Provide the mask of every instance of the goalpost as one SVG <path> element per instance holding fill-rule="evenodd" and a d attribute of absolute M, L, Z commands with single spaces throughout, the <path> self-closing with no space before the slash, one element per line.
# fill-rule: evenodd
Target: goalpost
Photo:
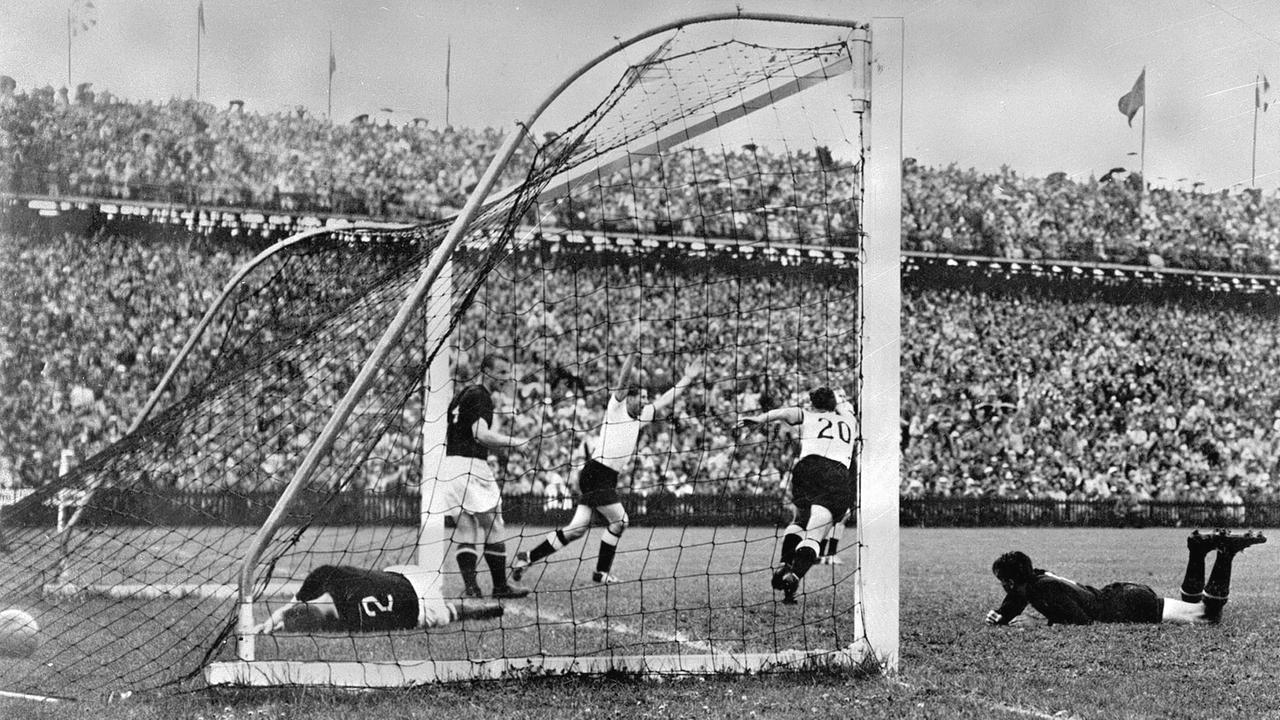
<path fill-rule="evenodd" d="M 47 641 L 31 660 L 0 661 L 0 690 L 70 695 L 211 685 L 405 686 L 429 682 L 556 672 L 720 673 L 875 664 L 892 671 L 898 662 L 898 359 L 902 27 L 899 19 L 858 22 L 741 13 L 694 18 L 642 33 L 585 64 L 510 132 L 459 215 L 447 224 L 333 228 L 279 244 L 237 277 L 197 331 L 129 436 L 3 515 L 20 551 L 10 578 L 0 578 L 0 599 L 33 609 Z M 521 385 L 498 411 L 498 424 L 537 439 L 532 449 L 497 458 L 500 476 L 515 492 L 507 503 L 509 549 L 527 549 L 566 519 L 552 500 L 528 502 L 537 490 L 574 481 L 624 357 L 639 351 L 649 392 L 661 394 L 693 359 L 708 369 L 665 418 L 645 430 L 622 492 L 633 521 L 618 545 L 618 585 L 590 582 L 599 531 L 565 548 L 529 573 L 530 597 L 506 602 L 504 618 L 412 632 L 358 635 L 254 635 L 251 628 L 293 593 L 308 570 L 324 563 L 376 568 L 415 562 L 430 571 L 446 599 L 461 594 L 434 483 L 446 409 L 456 388 L 475 382 L 483 355 L 502 356 L 521 370 Z M 797 458 L 783 435 L 733 433 L 737 418 L 765 405 L 797 404 L 819 384 L 841 388 L 855 399 L 860 423 L 854 539 L 842 548 L 847 564 L 818 567 L 806 578 L 798 607 L 783 606 L 769 587 L 784 508 L 777 485 Z M 568 126 L 540 134 L 544 113 L 565 103 L 595 72 L 615 83 Z M 65 488 L 84 492 L 73 517 L 50 549 L 35 505 Z M 224 527 L 227 516 L 260 519 L 256 531 Z M 207 491 L 175 503 L 173 489 Z M 716 497 L 732 497 L 739 507 L 713 506 Z"/>

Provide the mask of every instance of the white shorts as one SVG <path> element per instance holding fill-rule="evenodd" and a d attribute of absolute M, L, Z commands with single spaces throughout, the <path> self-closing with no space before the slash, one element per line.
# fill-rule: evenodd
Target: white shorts
<path fill-rule="evenodd" d="M 396 573 L 408 579 L 418 598 L 418 627 L 425 629 L 447 625 L 451 620 L 451 611 L 448 603 L 444 601 L 440 590 L 441 577 L 439 572 L 433 572 L 423 567 L 415 565 L 402 565 L 385 568 L 385 572 Z"/>
<path fill-rule="evenodd" d="M 479 513 L 494 511 L 500 507 L 501 499 L 500 490 L 491 468 L 486 460 L 461 456 L 446 456 L 441 460 L 431 508 L 455 518 L 460 512 Z"/>

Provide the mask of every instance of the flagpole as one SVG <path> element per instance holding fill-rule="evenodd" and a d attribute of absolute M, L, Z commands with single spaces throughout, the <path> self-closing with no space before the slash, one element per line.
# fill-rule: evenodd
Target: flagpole
<path fill-rule="evenodd" d="M 334 71 L 334 60 L 333 47 L 332 32 L 331 30 L 329 42 L 328 77 L 328 92 L 327 115 L 332 122 L 332 79 Z"/>
<path fill-rule="evenodd" d="M 1258 117 L 1258 111 L 1260 103 L 1260 93 L 1258 85 L 1259 76 L 1255 75 L 1255 108 L 1253 118 L 1253 133 L 1251 163 L 1251 188 L 1256 187 L 1256 153 L 1257 139 Z"/>
<path fill-rule="evenodd" d="M 200 85 L 201 59 L 201 16 L 202 6 L 198 8 L 196 33 L 197 41 L 196 70 L 195 85 L 195 98 L 198 102 L 201 94 Z"/>
<path fill-rule="evenodd" d="M 1143 89 L 1142 116 L 1140 148 L 1140 184 L 1138 206 L 1139 238 L 1140 243 L 1145 247 L 1147 239 L 1143 214 L 1147 185 L 1145 171 L 1145 150 L 1147 91 L 1144 66 L 1143 73 Z"/>
<path fill-rule="evenodd" d="M 1145 195 L 1146 182 L 1145 169 L 1145 152 L 1146 118 L 1146 108 L 1147 104 L 1145 100 L 1146 91 L 1144 82 L 1144 100 L 1142 106 L 1142 122 L 1140 148 L 1140 169 L 1141 183 L 1140 192 Z"/>
<path fill-rule="evenodd" d="M 446 67 L 446 75 L 445 79 L 446 97 L 445 124 L 446 130 L 450 125 L 451 80 L 450 82 L 451 68 L 451 36 L 447 42 Z"/>
<path fill-rule="evenodd" d="M 68 7 L 67 14 L 67 86 L 69 90 L 71 86 L 71 53 L 72 31 L 72 20 L 70 7 Z"/>

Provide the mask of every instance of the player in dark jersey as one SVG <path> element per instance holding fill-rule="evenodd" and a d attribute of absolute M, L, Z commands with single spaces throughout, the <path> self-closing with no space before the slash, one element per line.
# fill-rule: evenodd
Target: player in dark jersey
<path fill-rule="evenodd" d="M 488 460 L 489 450 L 514 448 L 527 443 L 526 439 L 507 435 L 497 430 L 493 394 L 511 390 L 512 377 L 510 364 L 506 359 L 487 355 L 480 364 L 484 382 L 466 387 L 452 400 L 448 410 L 445 456 L 441 462 L 435 503 L 455 518 L 454 540 L 457 546 L 456 558 L 464 584 L 464 595 L 480 598 L 483 594 L 478 583 L 478 550 L 482 545 L 485 560 L 493 580 L 493 597 L 516 598 L 527 596 L 529 590 L 509 583 L 506 576 L 507 552 L 503 537 L 505 527 L 501 512 L 501 491 Z"/>
<path fill-rule="evenodd" d="M 395 566 L 379 571 L 347 566 L 324 565 L 310 572 L 288 605 L 275 611 L 269 619 L 253 629 L 262 635 L 277 632 L 382 632 L 440 627 L 456 620 L 497 618 L 504 613 L 500 604 L 485 601 L 447 602 L 441 597 L 439 573 L 414 565 Z"/>
<path fill-rule="evenodd" d="M 830 387 L 819 387 L 809 393 L 811 408 L 785 407 L 743 418 L 740 424 L 747 428 L 776 420 L 797 427 L 800 443 L 799 459 L 793 468 L 791 476 L 791 494 L 797 515 L 783 537 L 779 567 L 772 577 L 772 588 L 784 592 L 783 603 L 792 605 L 801 580 L 812 566 L 819 561 L 820 543 L 832 525 L 855 504 L 850 468 L 857 438 L 857 420 L 851 404 Z"/>
<path fill-rule="evenodd" d="M 1188 562 L 1181 588 L 1181 599 L 1163 598 L 1147 585 L 1125 582 L 1112 583 L 1100 589 L 1072 581 L 1034 567 L 1029 557 L 1018 550 L 1000 556 L 993 565 L 993 572 L 1007 592 L 1000 607 L 987 613 L 985 620 L 990 625 L 1008 625 L 1030 605 L 1042 614 L 1050 624 L 1133 623 L 1219 623 L 1228 594 L 1233 560 L 1236 554 L 1248 547 L 1266 541 L 1260 533 L 1234 533 L 1218 530 L 1207 535 L 1195 530 L 1188 538 Z M 1208 553 L 1216 550 L 1217 554 L 1207 584 L 1205 580 L 1205 566 Z"/>

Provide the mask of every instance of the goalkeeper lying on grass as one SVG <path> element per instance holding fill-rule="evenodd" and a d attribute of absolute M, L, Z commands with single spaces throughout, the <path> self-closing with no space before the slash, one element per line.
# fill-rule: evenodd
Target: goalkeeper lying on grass
<path fill-rule="evenodd" d="M 1234 533 L 1218 530 L 1207 535 L 1195 530 L 1188 538 L 1188 562 L 1181 588 L 1181 599 L 1161 598 L 1150 586 L 1124 582 L 1112 583 L 1100 589 L 1074 582 L 1034 567 L 1029 557 L 1020 551 L 1006 552 L 993 563 L 993 572 L 1006 591 L 1006 597 L 1000 607 L 989 612 L 984 620 L 990 625 L 1007 625 L 1030 605 L 1042 614 L 1050 624 L 1133 623 L 1218 623 L 1228 596 L 1232 563 L 1235 555 L 1246 548 L 1266 541 L 1260 533 Z M 1207 584 L 1205 580 L 1205 564 L 1208 553 L 1215 550 L 1217 554 Z"/>
<path fill-rule="evenodd" d="M 494 602 L 481 600 L 445 601 L 439 592 L 439 574 L 414 565 L 393 566 L 381 571 L 345 566 L 324 565 L 310 572 L 289 604 L 275 611 L 270 618 L 253 629 L 258 635 L 278 632 L 380 632 L 440 627 L 456 620 L 497 618 L 503 614 L 502 606 Z"/>

